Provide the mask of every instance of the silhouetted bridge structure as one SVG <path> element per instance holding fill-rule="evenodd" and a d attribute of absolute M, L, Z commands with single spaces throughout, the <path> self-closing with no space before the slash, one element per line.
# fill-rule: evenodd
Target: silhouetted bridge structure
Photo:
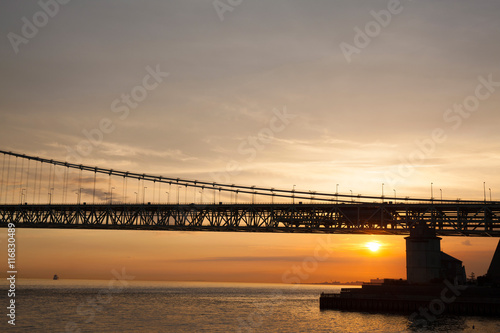
<path fill-rule="evenodd" d="M 148 230 L 279 232 L 365 234 L 408 234 L 411 227 L 422 221 L 435 228 L 438 235 L 457 236 L 479 236 L 500 237 L 500 203 L 492 201 L 444 200 L 413 198 L 394 198 L 301 191 L 209 182 L 126 172 L 62 162 L 8 152 L 0 151 L 3 155 L 0 196 L 0 227 L 7 227 L 9 223 L 14 223 L 16 227 L 39 228 L 139 229 Z M 69 192 L 76 194 L 76 202 L 66 202 Z M 55 195 L 60 196 L 61 202 L 55 204 Z M 179 200 L 184 189 L 184 201 Z M 49 167 L 44 173 L 43 164 Z M 91 178 L 82 174 L 90 172 Z M 129 186 L 129 181 L 138 183 Z M 107 187 L 107 192 L 102 191 L 102 187 Z M 133 186 L 135 197 L 130 192 Z M 176 193 L 176 200 L 170 200 Z M 116 197 L 113 202 L 113 189 Z"/>

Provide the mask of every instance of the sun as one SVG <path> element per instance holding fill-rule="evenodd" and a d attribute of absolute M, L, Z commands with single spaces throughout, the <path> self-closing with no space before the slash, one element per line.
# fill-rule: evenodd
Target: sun
<path fill-rule="evenodd" d="M 367 242 L 365 245 L 369 250 L 373 252 L 377 252 L 380 249 L 381 245 L 380 243 L 373 241 L 371 242 Z"/>

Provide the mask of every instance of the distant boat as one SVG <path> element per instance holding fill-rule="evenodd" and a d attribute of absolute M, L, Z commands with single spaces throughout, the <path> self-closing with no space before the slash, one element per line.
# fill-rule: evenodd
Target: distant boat
<path fill-rule="evenodd" d="M 53 280 L 58 280 L 59 278 L 57 274 L 56 273 L 53 277 Z"/>

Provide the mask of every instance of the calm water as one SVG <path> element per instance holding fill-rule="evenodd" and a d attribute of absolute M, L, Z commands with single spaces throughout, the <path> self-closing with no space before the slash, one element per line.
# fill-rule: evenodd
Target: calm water
<path fill-rule="evenodd" d="M 296 332 L 496 332 L 500 332 L 500 319 L 473 317 L 443 317 L 426 328 L 416 327 L 409 321 L 407 316 L 331 311 L 320 311 L 318 299 L 322 291 L 332 292 L 341 289 L 336 286 L 295 286 L 262 284 L 147 282 L 129 281 L 125 287 L 118 282 L 111 287 L 107 281 L 63 280 L 24 280 L 18 282 L 16 297 L 16 332 Z M 4 314 L 0 327 L 1 332 L 14 330 L 7 323 L 5 306 L 2 306 Z M 2 282 L 2 304 L 6 304 L 6 285 Z"/>

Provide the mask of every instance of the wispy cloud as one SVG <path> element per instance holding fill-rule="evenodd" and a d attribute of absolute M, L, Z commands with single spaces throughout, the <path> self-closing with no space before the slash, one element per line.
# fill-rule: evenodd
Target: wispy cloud
<path fill-rule="evenodd" d="M 180 263 L 199 262 L 270 262 L 293 263 L 300 263 L 309 258 L 311 258 L 307 256 L 236 256 L 232 257 L 213 257 L 197 258 L 187 259 L 171 260 L 171 261 Z M 351 262 L 352 258 L 352 254 L 350 255 L 342 256 L 338 255 L 322 260 L 322 262 L 331 263 L 346 263 Z M 358 259 L 362 261 L 366 259 L 364 259 Z"/>

